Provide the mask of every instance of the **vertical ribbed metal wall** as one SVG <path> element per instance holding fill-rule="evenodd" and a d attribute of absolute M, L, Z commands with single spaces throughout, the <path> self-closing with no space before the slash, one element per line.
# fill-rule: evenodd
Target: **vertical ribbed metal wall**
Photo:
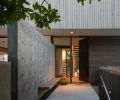
<path fill-rule="evenodd" d="M 93 0 L 92 4 L 91 5 L 86 1 L 84 6 L 82 6 L 76 2 L 78 1 L 76 0 L 46 0 L 52 4 L 52 6 L 59 10 L 59 12 L 61 16 L 61 22 L 56 24 L 52 24 L 52 28 L 55 29 L 111 29 L 120 28 L 120 10 L 119 12 L 120 6 L 120 0 L 101 0 L 101 2 L 96 1 L 98 0 Z M 42 1 L 40 0 L 39 0 L 37 1 Z"/>

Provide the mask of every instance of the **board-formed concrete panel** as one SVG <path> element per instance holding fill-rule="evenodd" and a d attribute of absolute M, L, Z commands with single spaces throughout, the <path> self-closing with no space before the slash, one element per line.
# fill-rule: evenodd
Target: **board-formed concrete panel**
<path fill-rule="evenodd" d="M 52 80 L 55 76 L 55 53 L 54 55 L 55 51 L 54 46 L 44 37 L 32 27 L 28 24 L 23 21 L 22 21 L 18 23 L 18 100 L 37 100 L 38 98 L 38 87 L 42 84 L 46 83 Z"/>

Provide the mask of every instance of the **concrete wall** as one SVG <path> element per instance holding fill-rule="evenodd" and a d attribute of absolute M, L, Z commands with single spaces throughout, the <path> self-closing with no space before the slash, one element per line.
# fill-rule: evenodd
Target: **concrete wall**
<path fill-rule="evenodd" d="M 6 62 L 0 62 L 0 100 L 11 100 L 11 67 L 10 63 Z"/>
<path fill-rule="evenodd" d="M 18 52 L 18 100 L 37 100 L 38 98 L 37 93 L 38 95 L 38 88 L 40 84 L 46 83 L 53 79 L 55 76 L 55 55 L 54 46 L 44 37 L 32 27 L 27 23 L 23 21 L 22 21 L 18 23 L 18 49 L 17 54 Z"/>
<path fill-rule="evenodd" d="M 107 65 L 114 66 L 112 65 L 116 66 L 120 66 L 120 37 L 90 37 L 89 40 L 89 75 L 90 83 L 94 85 L 98 84 L 98 68 L 104 66 L 109 66 Z"/>

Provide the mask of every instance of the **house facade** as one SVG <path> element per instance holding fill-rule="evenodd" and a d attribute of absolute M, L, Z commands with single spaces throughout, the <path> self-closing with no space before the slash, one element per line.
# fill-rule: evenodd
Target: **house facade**
<path fill-rule="evenodd" d="M 52 0 L 48 0 L 52 5 L 54 7 L 58 9 L 61 16 L 61 23 L 51 24 L 52 30 L 39 30 L 42 34 L 50 38 L 52 38 L 53 42 L 53 43 L 56 47 L 59 46 L 70 46 L 70 42 L 68 43 L 66 42 L 70 41 L 70 37 L 72 37 L 72 43 L 73 49 L 76 45 L 79 47 L 79 52 L 83 53 L 86 51 L 87 53 L 83 55 L 82 54 L 82 58 L 79 57 L 79 63 L 81 64 L 82 62 L 87 63 L 87 65 L 82 64 L 81 66 L 88 66 L 87 71 L 88 78 L 89 82 L 93 85 L 97 85 L 98 83 L 98 69 L 99 67 L 108 66 L 119 66 L 120 62 L 119 61 L 120 57 L 119 59 L 120 53 L 119 55 L 120 35 L 120 29 L 119 31 L 120 25 L 119 19 L 120 17 L 120 13 L 119 9 L 120 1 L 118 0 L 112 1 L 114 0 L 102 0 L 99 2 L 95 0 L 90 5 L 88 1 L 85 1 L 84 7 L 83 5 L 78 4 L 76 0 L 69 0 L 69 2 L 64 0 L 56 1 Z M 74 44 L 74 41 L 78 38 L 86 38 L 87 40 L 87 44 L 82 43 L 88 47 L 84 48 L 83 52 L 80 49 L 82 48 L 80 45 L 83 45 L 79 42 L 82 40 L 78 40 L 78 44 Z M 57 40 L 56 42 L 56 38 L 61 38 Z M 63 38 L 61 37 L 65 38 L 67 39 L 61 39 Z M 86 58 L 86 59 L 83 58 L 87 57 Z M 86 62 L 83 61 L 87 60 L 86 61 Z M 74 53 L 74 48 L 73 51 Z M 80 53 L 79 54 L 81 57 Z"/>
<path fill-rule="evenodd" d="M 120 10 L 119 12 L 120 5 L 120 0 L 101 0 L 99 3 L 97 0 L 93 0 L 91 5 L 86 0 L 84 6 L 77 3 L 77 0 L 47 0 L 50 4 L 58 10 L 61 17 L 61 22 L 51 24 L 51 30 L 42 29 L 36 28 L 34 22 L 26 20 L 26 21 L 21 20 L 17 25 L 9 26 L 7 27 L 8 32 L 4 31 L 4 33 L 2 28 L 0 34 L 0 40 L 5 39 L 3 40 L 8 41 L 8 44 L 3 47 L 3 43 L 0 49 L 0 54 L 8 54 L 8 60 L 11 64 L 11 79 L 10 81 L 11 85 L 10 91 L 11 95 L 11 100 L 38 100 L 38 93 L 39 89 L 38 88 L 51 81 L 56 77 L 61 76 L 69 77 L 71 82 L 72 77 L 76 77 L 82 81 L 88 82 L 92 85 L 98 85 L 99 75 L 99 67 L 116 66 L 120 66 Z M 34 0 L 29 0 L 29 2 L 34 3 Z M 43 0 L 38 0 L 39 4 Z"/>

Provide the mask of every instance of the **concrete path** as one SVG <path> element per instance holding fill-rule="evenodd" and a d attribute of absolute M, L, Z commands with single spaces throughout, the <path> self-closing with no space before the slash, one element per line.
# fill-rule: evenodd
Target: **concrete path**
<path fill-rule="evenodd" d="M 94 90 L 90 85 L 91 84 L 87 84 L 83 83 L 85 84 L 71 84 L 62 86 L 58 86 L 54 92 L 49 96 L 47 100 L 99 100 L 99 98 L 95 91 Z"/>

